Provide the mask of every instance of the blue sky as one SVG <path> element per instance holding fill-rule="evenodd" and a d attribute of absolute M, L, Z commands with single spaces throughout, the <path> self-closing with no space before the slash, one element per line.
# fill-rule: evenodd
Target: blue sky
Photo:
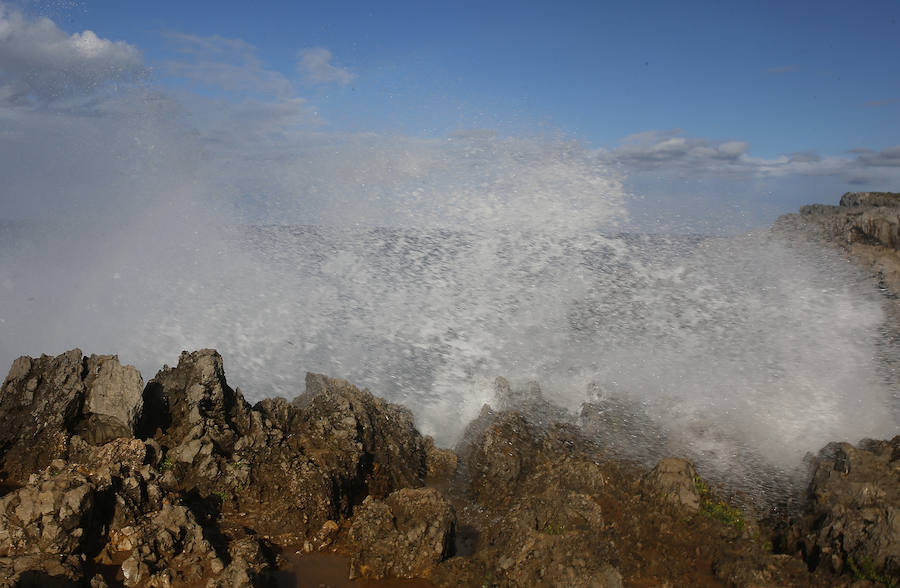
<path fill-rule="evenodd" d="M 142 49 L 151 65 L 172 57 L 165 34 L 174 33 L 241 39 L 253 45 L 262 63 L 296 81 L 298 92 L 315 98 L 332 124 L 367 126 L 368 116 L 408 133 L 443 133 L 481 121 L 515 125 L 552 124 L 597 146 L 615 147 L 620 139 L 633 133 L 678 128 L 691 135 L 716 140 L 736 139 L 749 142 L 755 155 L 765 157 L 811 149 L 833 153 L 859 147 L 882 149 L 900 141 L 900 6 L 895 2 L 760 2 L 521 3 L 427 2 L 349 2 L 257 3 L 251 8 L 244 2 L 85 2 L 60 14 L 60 25 L 71 31 L 89 29 L 106 38 L 130 42 Z M 323 95 L 296 76 L 297 53 L 307 47 L 327 47 L 337 63 L 355 75 L 351 88 L 331 88 Z"/>
<path fill-rule="evenodd" d="M 895 2 L 600 2 L 532 3 L 510 2 L 301 2 L 113 2 L 88 1 L 3 3 L 6 40 L 0 27 L 0 88 L 8 87 L 6 109 L 59 109 L 62 94 L 71 113 L 72 94 L 115 85 L 140 84 L 177 101 L 207 138 L 250 124 L 324 133 L 439 139 L 475 129 L 490 129 L 502 136 L 543 136 L 575 142 L 624 176 L 627 190 L 652 200 L 659 209 L 695 217 L 708 205 L 694 201 L 699 194 L 741 209 L 751 225 L 770 222 L 774 216 L 810 201 L 834 201 L 848 189 L 900 189 L 900 3 Z M 91 30 L 105 51 L 53 62 L 52 52 L 34 31 L 42 17 L 51 21 L 58 46 Z"/>

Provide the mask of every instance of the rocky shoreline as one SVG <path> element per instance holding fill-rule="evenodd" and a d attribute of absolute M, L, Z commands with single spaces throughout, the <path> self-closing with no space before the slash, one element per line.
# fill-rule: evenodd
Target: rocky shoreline
<path fill-rule="evenodd" d="M 781 216 L 775 223 L 774 230 L 789 237 L 806 239 L 838 248 L 846 253 L 850 259 L 869 271 L 881 285 L 895 295 L 900 292 L 900 193 L 879 192 L 845 193 L 837 206 L 820 204 L 815 204 L 802 207 L 799 212 Z"/>
<path fill-rule="evenodd" d="M 640 426 L 639 416 L 621 406 L 600 402 L 583 406 L 581 424 L 573 424 L 542 398 L 537 384 L 518 391 L 500 377 L 496 383 L 498 407 L 485 407 L 454 449 L 439 448 L 415 429 L 412 414 L 342 380 L 308 373 L 305 392 L 292 400 L 266 399 L 251 407 L 226 381 L 222 357 L 214 349 L 182 353 L 175 367 L 165 366 L 145 385 L 135 367 L 121 365 L 116 356 L 84 355 L 76 349 L 60 355 L 16 359 L 0 391 L 0 586 L 261 586 L 348 585 L 351 578 L 376 586 L 892 586 L 900 583 L 900 439 L 830 444 L 810 460 L 809 489 L 792 508 L 753 512 L 703 478 L 687 460 L 668 456 L 651 468 L 629 461 L 612 441 L 616 427 Z M 841 207 L 811 207 L 779 219 L 775 229 L 841 246 L 896 293 L 898 195 L 845 195 Z M 312 573 L 318 567 L 344 568 L 343 580 L 324 581 Z"/>

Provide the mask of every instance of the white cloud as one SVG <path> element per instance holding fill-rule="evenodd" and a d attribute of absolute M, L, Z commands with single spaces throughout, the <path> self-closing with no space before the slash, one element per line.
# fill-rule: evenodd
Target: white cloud
<path fill-rule="evenodd" d="M 7 103 L 21 103 L 31 98 L 50 100 L 91 92 L 102 86 L 105 82 L 124 79 L 145 71 L 140 51 L 130 43 L 102 39 L 89 29 L 69 35 L 47 18 L 30 19 L 23 14 L 0 3 L 0 101 Z"/>
<path fill-rule="evenodd" d="M 794 176 L 833 176 L 851 184 L 883 184 L 889 180 L 885 178 L 886 169 L 900 169 L 900 146 L 888 147 L 878 151 L 863 148 L 852 150 L 849 156 L 823 156 L 813 151 L 796 152 L 771 158 L 749 156 L 749 146 L 746 142 L 734 140 L 721 142 L 686 136 L 679 130 L 642 132 L 624 137 L 621 146 L 613 150 L 599 152 L 599 159 L 619 164 L 628 174 L 657 173 L 676 174 L 682 177 L 701 177 L 708 176 L 758 178 L 776 178 Z"/>
<path fill-rule="evenodd" d="M 662 167 L 682 167 L 696 170 L 721 169 L 741 164 L 741 160 L 748 148 L 747 142 L 739 141 L 728 141 L 717 143 L 704 139 L 684 137 L 679 129 L 670 131 L 653 131 L 634 134 L 623 138 L 622 146 L 608 153 L 607 157 L 628 167 L 640 170 L 656 169 Z"/>
<path fill-rule="evenodd" d="M 315 83 L 336 83 L 342 85 L 346 85 L 356 78 L 356 74 L 344 68 L 331 64 L 332 54 L 328 49 L 320 47 L 302 49 L 299 53 L 298 71 L 304 75 L 311 81 Z"/>

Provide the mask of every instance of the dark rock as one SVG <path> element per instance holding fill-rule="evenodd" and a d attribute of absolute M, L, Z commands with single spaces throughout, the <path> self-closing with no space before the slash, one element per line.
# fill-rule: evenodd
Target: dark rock
<path fill-rule="evenodd" d="M 622 586 L 622 577 L 608 561 L 615 555 L 599 532 L 604 526 L 604 520 L 600 506 L 589 495 L 568 491 L 552 483 L 540 494 L 522 496 L 512 507 L 488 532 L 487 543 L 501 547 L 495 555 L 496 566 L 503 574 L 504 584 L 518 586 L 554 583 L 558 585 L 577 586 Z"/>
<path fill-rule="evenodd" d="M 246 476 L 240 493 L 234 497 L 241 508 L 265 507 L 257 519 L 258 531 L 274 535 L 292 533 L 300 540 L 321 544 L 316 538 L 327 523 L 350 516 L 353 507 L 369 495 L 382 497 L 399 488 L 423 486 L 426 470 L 426 452 L 423 438 L 414 427 L 411 412 L 386 402 L 341 380 L 311 374 L 306 378 L 310 388 L 301 396 L 302 402 L 287 403 L 283 398 L 263 401 L 252 411 L 249 433 L 235 444 L 234 462 L 247 465 L 237 470 Z"/>
<path fill-rule="evenodd" d="M 351 555 L 351 578 L 361 577 L 376 579 L 388 577 L 411 578 L 426 575 L 429 570 L 449 555 L 452 547 L 456 520 L 452 507 L 435 488 L 411 489 L 407 488 L 392 493 L 383 502 L 369 497 L 355 511 L 347 542 Z"/>
<path fill-rule="evenodd" d="M 0 473 L 7 483 L 24 484 L 30 474 L 47 466 L 52 460 L 64 456 L 68 432 L 80 420 L 85 391 L 82 375 L 83 368 L 81 351 L 76 349 L 56 357 L 43 355 L 39 358 L 21 357 L 15 360 L 0 391 Z"/>
<path fill-rule="evenodd" d="M 507 412 L 500 414 L 494 422 L 479 437 L 471 450 L 466 452 L 470 495 L 481 504 L 494 505 L 507 502 L 518 491 L 518 484 L 526 478 L 534 467 L 539 454 L 540 438 L 541 432 L 522 415 L 516 412 Z"/>
<path fill-rule="evenodd" d="M 116 356 L 92 356 L 84 359 L 80 350 L 76 349 L 55 357 L 45 356 L 36 359 L 21 357 L 15 360 L 0 392 L 0 473 L 7 483 L 22 484 L 30 474 L 44 468 L 54 459 L 65 457 L 71 434 L 82 435 L 91 442 L 100 443 L 122 436 L 131 437 L 131 425 L 141 406 L 141 377 L 134 367 L 120 365 Z"/>
<path fill-rule="evenodd" d="M 850 572 L 860 576 L 882 577 L 892 582 L 900 582 L 900 435 L 891 441 L 870 441 L 857 447 L 844 443 L 829 445 L 815 460 L 813 478 L 809 488 L 810 507 L 806 515 L 788 535 L 788 543 L 799 546 L 812 570 L 823 566 L 837 573 Z"/>
<path fill-rule="evenodd" d="M 165 367 L 149 382 L 143 394 L 145 403 L 160 414 L 144 415 L 142 421 L 145 433 L 156 438 L 160 445 L 171 448 L 200 439 L 207 440 L 215 445 L 218 452 L 228 456 L 239 436 L 249 433 L 250 407 L 239 392 L 230 388 L 225 379 L 222 357 L 215 350 L 206 349 L 189 353 L 183 351 L 176 368 Z M 161 428 L 160 434 L 155 434 L 151 429 Z"/>
<path fill-rule="evenodd" d="M 79 588 L 85 585 L 84 578 L 84 564 L 77 556 L 62 556 L 55 554 L 35 554 L 12 557 L 0 557 L 0 588 Z"/>

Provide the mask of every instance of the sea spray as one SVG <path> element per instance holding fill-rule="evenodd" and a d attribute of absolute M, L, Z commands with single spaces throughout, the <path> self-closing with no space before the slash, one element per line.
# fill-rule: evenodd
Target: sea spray
<path fill-rule="evenodd" d="M 492 381 L 499 375 L 519 383 L 537 379 L 549 399 L 576 416 L 583 402 L 617 398 L 641 409 L 655 438 L 665 439 L 665 452 L 693 457 L 702 473 L 745 487 L 764 489 L 773 471 L 798 477 L 804 455 L 832 440 L 891 436 L 897 432 L 896 385 L 883 372 L 878 334 L 884 318 L 876 289 L 833 253 L 782 240 L 766 230 L 735 237 L 655 235 L 628 223 L 629 200 L 620 175 L 581 143 L 553 138 L 504 137 L 482 131 L 435 139 L 297 131 L 285 136 L 235 136 L 188 128 L 167 97 L 120 96 L 97 117 L 67 113 L 58 127 L 47 112 L 38 142 L 55 145 L 55 165 L 28 161 L 13 185 L 23 202 L 7 211 L 0 256 L 0 353 L 6 366 L 18 354 L 56 353 L 78 345 L 88 352 L 117 353 L 148 377 L 184 349 L 215 347 L 224 355 L 230 381 L 252 401 L 273 395 L 292 397 L 301 391 L 306 370 L 343 377 L 412 409 L 422 430 L 449 445 L 484 403 L 494 402 Z M 652 459 L 639 437 L 617 451 Z"/>

